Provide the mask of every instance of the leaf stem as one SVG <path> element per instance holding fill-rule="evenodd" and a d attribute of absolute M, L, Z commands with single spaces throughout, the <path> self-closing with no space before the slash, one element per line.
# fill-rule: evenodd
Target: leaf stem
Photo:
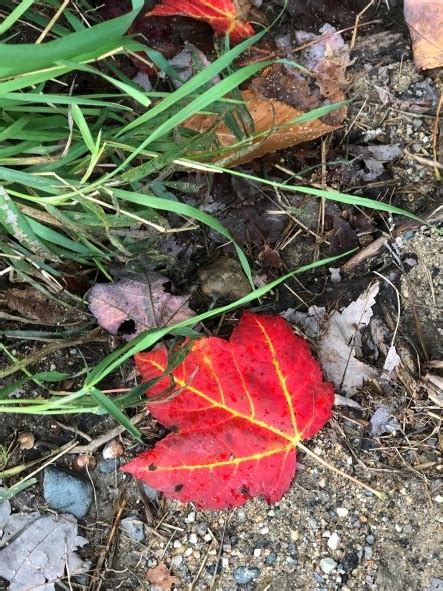
<path fill-rule="evenodd" d="M 369 491 L 376 496 L 381 500 L 386 500 L 386 495 L 382 492 L 374 489 L 365 483 L 339 469 L 320 457 L 320 456 L 299 442 L 296 446 L 303 451 L 308 455 L 313 458 L 318 462 L 332 471 L 344 477 L 354 483 Z"/>

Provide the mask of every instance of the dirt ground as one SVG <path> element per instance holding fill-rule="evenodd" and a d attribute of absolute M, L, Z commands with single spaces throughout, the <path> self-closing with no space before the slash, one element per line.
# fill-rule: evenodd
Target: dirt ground
<path fill-rule="evenodd" d="M 352 399 L 360 406 L 336 406 L 332 420 L 307 446 L 341 474 L 299 452 L 297 477 L 281 501 L 270 506 L 259 498 L 234 511 L 206 512 L 163 498 L 117 470 L 117 464 L 131 458 L 164 433 L 147 415 L 138 425 L 145 437 L 145 445 L 136 444 L 127 433 L 117 436 L 125 452 L 108 474 L 96 468 L 83 476 L 94 485 L 94 502 L 86 518 L 78 523 L 81 534 L 90 541 L 79 553 L 93 562 L 89 573 L 58 582 L 56 589 L 101 590 L 300 591 L 436 591 L 443 588 L 442 555 L 441 393 L 436 385 L 442 368 L 443 329 L 441 308 L 442 286 L 442 239 L 436 228 L 441 219 L 442 183 L 421 159 L 432 159 L 436 111 L 441 85 L 441 73 L 420 73 L 415 66 L 400 3 L 390 0 L 390 9 L 380 1 L 363 16 L 369 24 L 359 31 L 348 72 L 348 96 L 354 97 L 343 127 L 327 138 L 327 160 L 337 162 L 322 172 L 321 148 L 326 139 L 274 154 L 248 166 L 255 171 L 275 172 L 275 166 L 304 174 L 305 183 L 320 184 L 405 207 L 434 226 L 333 204 L 327 205 L 326 216 L 330 255 L 358 246 L 360 259 L 351 258 L 340 267 L 340 282 L 333 281 L 334 272 L 324 269 L 293 279 L 251 309 L 266 312 L 306 311 L 309 305 L 325 306 L 329 312 L 350 304 L 375 278 L 382 282 L 370 326 L 363 332 L 365 362 L 379 370 L 379 377 L 364 385 Z M 254 274 L 270 279 L 279 275 L 280 268 L 264 267 L 259 257 L 265 244 L 278 252 L 285 270 L 312 261 L 320 202 L 290 194 L 277 195 L 241 180 L 223 179 L 205 195 L 204 210 L 215 214 L 237 236 L 254 262 Z M 94 415 L 38 417 L 25 415 L 0 415 L 0 440 L 5 449 L 14 449 L 7 468 L 72 441 L 76 429 L 94 439 L 116 427 L 112 419 Z M 202 292 L 197 269 L 233 252 L 216 236 L 199 231 L 192 236 L 184 234 L 156 242 L 156 253 L 180 293 L 194 289 L 190 305 L 203 310 L 210 300 Z M 102 332 L 96 341 L 55 350 L 32 366 L 32 370 L 74 372 L 95 364 L 121 341 Z M 294 26 L 315 31 L 329 20 L 323 2 L 308 2 L 301 16 L 295 2 L 289 2 L 293 14 L 282 23 L 281 35 Z M 14 510 L 45 509 L 40 474 L 38 483 L 10 500 Z M 387 350 L 394 331 L 401 364 L 394 377 L 385 378 L 379 353 Z M 396 427 L 380 435 L 370 435 L 369 422 L 379 407 L 389 407 Z M 333 26 L 352 27 L 362 3 L 347 1 L 334 13 Z M 40 350 L 42 342 L 4 338 L 14 356 L 20 358 Z M 127 362 L 103 387 L 122 388 L 133 386 L 133 362 Z M 148 582 L 147 572 L 162 563 L 175 579 L 162 587 Z M 137 541 L 118 524 L 127 515 L 143 522 L 144 541 Z M 238 313 L 206 324 L 205 330 L 228 336 Z M 13 445 L 19 432 L 32 432 L 40 446 L 20 452 Z M 385 494 L 383 500 L 343 476 L 343 472 Z M 293 216 L 271 214 L 283 204 L 298 213 Z M 24 326 L 11 319 L 2 321 L 6 330 L 16 330 Z M 74 456 L 66 453 L 57 464 L 70 469 Z M 385 148 L 384 156 L 374 164 L 373 146 Z M 1 275 L 1 291 L 16 287 Z M 14 395 L 39 393 L 26 385 Z M 64 385 L 66 390 L 81 384 L 81 376 Z M 100 463 L 101 447 L 94 452 Z M 349 43 L 352 31 L 343 34 Z M 8 310 L 5 298 L 1 309 Z"/>

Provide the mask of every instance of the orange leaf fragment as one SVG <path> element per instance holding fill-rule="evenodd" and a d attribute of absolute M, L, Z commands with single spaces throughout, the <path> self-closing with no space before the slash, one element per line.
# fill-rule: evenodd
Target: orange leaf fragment
<path fill-rule="evenodd" d="M 156 591 L 171 591 L 173 585 L 177 585 L 181 581 L 175 576 L 171 576 L 169 570 L 163 562 L 160 562 L 157 566 L 152 568 L 148 569 L 147 574 L 147 579 L 148 581 Z"/>
<path fill-rule="evenodd" d="M 319 364 L 313 357 L 306 341 L 295 335 L 289 323 L 281 317 L 244 313 L 229 341 L 214 337 L 201 338 L 193 343 L 190 353 L 173 371 L 173 378 L 163 375 L 168 363 L 166 348 L 140 354 L 134 359 L 144 381 L 161 378 L 146 394 L 153 400 L 148 404 L 149 412 L 171 432 L 152 449 L 145 452 L 122 468 L 170 497 L 186 502 L 191 501 L 203 509 L 220 509 L 242 505 L 250 498 L 262 495 L 269 502 L 277 502 L 289 487 L 296 471 L 296 449 L 299 442 L 312 437 L 330 418 L 334 397 L 333 386 L 324 381 Z M 167 389 L 175 391 L 166 398 L 160 398 Z"/>
<path fill-rule="evenodd" d="M 443 0 L 404 0 L 404 12 L 406 21 L 408 25 L 413 42 L 414 59 L 417 66 L 422 69 L 430 69 L 443 67 Z"/>
<path fill-rule="evenodd" d="M 290 123 L 296 118 L 304 114 L 303 112 L 277 100 L 258 97 L 254 92 L 247 90 L 241 93 L 255 126 L 255 135 L 260 136 L 251 139 L 251 146 L 247 153 L 241 155 L 233 160 L 229 161 L 229 166 L 236 166 L 279 150 L 291 147 L 298 144 L 315 139 L 340 127 L 327 124 L 318 119 L 311 120 L 303 123 Z M 218 115 L 194 115 L 185 122 L 182 126 L 201 133 L 206 132 L 215 126 L 215 132 L 220 145 L 224 148 L 237 144 L 238 140 L 235 136 L 223 122 L 217 125 Z M 223 152 L 222 158 L 227 157 L 231 152 Z"/>
<path fill-rule="evenodd" d="M 163 1 L 145 16 L 185 16 L 206 22 L 213 28 L 216 34 L 221 35 L 229 33 L 231 41 L 235 42 L 239 42 L 254 34 L 254 30 L 249 22 L 243 19 L 236 0 L 161 0 Z"/>

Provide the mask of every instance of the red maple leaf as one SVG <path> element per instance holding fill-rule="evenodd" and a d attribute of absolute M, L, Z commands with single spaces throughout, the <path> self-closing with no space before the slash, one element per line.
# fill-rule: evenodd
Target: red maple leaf
<path fill-rule="evenodd" d="M 190 17 L 204 21 L 211 25 L 214 30 L 217 34 L 222 35 L 229 33 L 230 37 L 233 42 L 238 42 L 254 34 L 254 30 L 251 24 L 241 19 L 237 5 L 235 0 L 164 0 L 146 15 L 149 16 L 173 16 L 177 15 Z"/>
<path fill-rule="evenodd" d="M 212 337 L 196 340 L 184 361 L 173 370 L 175 394 L 171 395 L 171 376 L 162 377 L 149 391 L 148 396 L 158 399 L 147 406 L 157 420 L 172 431 L 152 449 L 145 452 L 122 468 L 170 497 L 195 503 L 199 508 L 218 509 L 242 505 L 248 498 L 263 495 L 268 502 L 278 501 L 288 488 L 295 473 L 297 443 L 312 436 L 330 419 L 334 396 L 332 385 L 324 382 L 320 367 L 312 355 L 307 342 L 294 334 L 290 325 L 281 317 L 245 313 L 229 340 Z M 136 355 L 136 364 L 145 382 L 162 375 L 167 365 L 167 350 L 161 350 Z M 169 393 L 162 400 L 163 392 Z"/>

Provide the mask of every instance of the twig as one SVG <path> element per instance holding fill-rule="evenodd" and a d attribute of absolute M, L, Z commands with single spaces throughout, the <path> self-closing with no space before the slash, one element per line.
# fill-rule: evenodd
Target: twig
<path fill-rule="evenodd" d="M 89 454 L 93 453 L 100 447 L 112 439 L 116 437 L 125 431 L 126 427 L 119 425 L 94 439 L 85 445 L 79 445 L 73 448 L 69 453 L 78 454 Z M 144 412 L 138 414 L 131 419 L 130 420 L 133 425 L 137 425 L 147 414 Z"/>
<path fill-rule="evenodd" d="M 305 452 L 305 453 L 330 470 L 342 476 L 361 487 L 369 491 L 376 496 L 381 500 L 386 500 L 386 495 L 382 492 L 374 489 L 365 483 L 350 475 L 344 472 L 323 459 L 314 452 L 299 442 L 297 445 L 298 448 Z"/>
<path fill-rule="evenodd" d="M 123 500 L 117 510 L 112 527 L 107 540 L 106 544 L 101 553 L 94 571 L 93 578 L 95 579 L 95 583 L 93 583 L 92 590 L 95 591 L 99 591 L 103 583 L 103 578 L 99 577 L 99 574 L 101 570 L 107 554 L 110 548 L 117 531 L 123 512 L 127 504 L 127 499 L 123 499 Z"/>

